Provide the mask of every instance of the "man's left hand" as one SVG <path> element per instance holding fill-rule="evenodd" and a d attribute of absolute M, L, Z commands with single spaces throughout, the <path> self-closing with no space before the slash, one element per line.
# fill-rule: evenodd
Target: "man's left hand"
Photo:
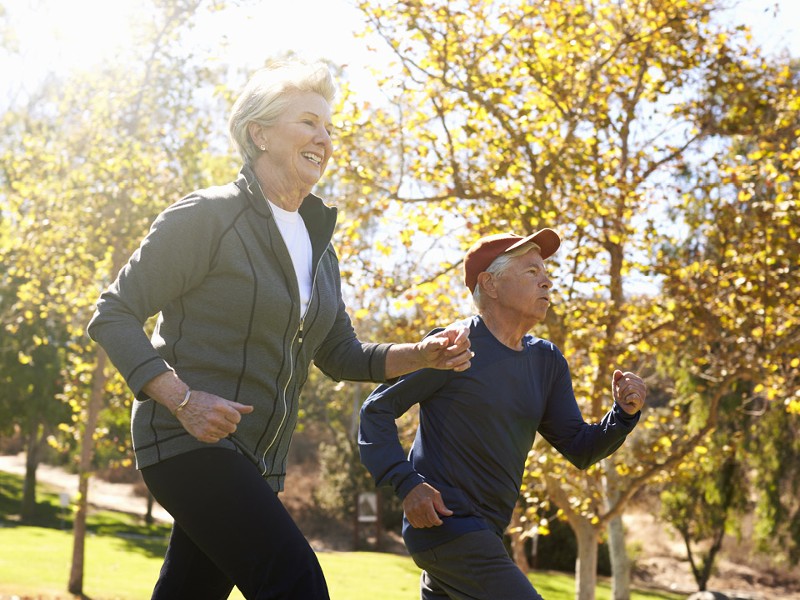
<path fill-rule="evenodd" d="M 612 389 L 612 395 L 615 402 L 629 415 L 633 415 L 640 411 L 644 405 L 647 392 L 645 383 L 639 376 L 631 372 L 623 372 L 619 370 L 615 370 L 613 374 Z"/>

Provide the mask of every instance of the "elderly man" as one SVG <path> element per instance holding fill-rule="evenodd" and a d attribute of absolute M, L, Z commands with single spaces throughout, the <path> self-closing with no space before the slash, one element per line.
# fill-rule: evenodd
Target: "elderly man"
<path fill-rule="evenodd" d="M 481 238 L 469 249 L 464 260 L 464 279 L 479 313 L 466 319 L 475 356 L 468 371 L 458 372 L 423 369 L 375 389 L 362 406 L 359 439 L 361 458 L 378 485 L 391 485 L 404 504 L 403 538 L 415 562 L 421 569 L 421 599 L 529 600 L 542 598 L 507 554 L 502 539 L 520 491 L 525 462 L 537 432 L 578 468 L 585 469 L 619 449 L 638 421 L 647 391 L 640 376 L 615 369 L 610 387 L 614 405 L 599 424 L 585 423 L 573 393 L 570 373 L 565 358 L 553 344 L 527 333 L 546 317 L 552 285 L 543 262 L 560 247 L 559 235 L 548 228 L 529 236 L 502 234 Z M 418 431 L 407 459 L 399 441 L 395 420 L 416 404 L 420 405 Z"/>

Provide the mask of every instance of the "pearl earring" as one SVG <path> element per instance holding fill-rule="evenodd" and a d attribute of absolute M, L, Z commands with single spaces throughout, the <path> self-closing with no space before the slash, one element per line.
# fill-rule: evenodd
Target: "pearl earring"
<path fill-rule="evenodd" d="M 267 150 L 266 149 L 266 146 L 263 144 L 260 145 L 260 150 L 263 151 Z"/>

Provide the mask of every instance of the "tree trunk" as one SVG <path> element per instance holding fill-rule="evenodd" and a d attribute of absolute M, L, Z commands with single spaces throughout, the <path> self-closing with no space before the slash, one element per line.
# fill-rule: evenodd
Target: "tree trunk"
<path fill-rule="evenodd" d="M 88 506 L 87 501 L 89 477 L 89 473 L 81 471 L 79 477 L 77 505 L 78 507 L 75 516 L 73 534 L 73 553 L 70 573 L 68 585 L 68 591 L 73 594 L 79 595 L 83 596 L 83 582 L 85 547 L 86 519 Z M 83 448 L 81 454 L 81 462 L 83 462 Z"/>
<path fill-rule="evenodd" d="M 68 586 L 69 593 L 83 596 L 83 583 L 85 544 L 86 522 L 88 507 L 89 480 L 91 475 L 94 446 L 93 436 L 97 425 L 99 414 L 103 406 L 105 385 L 107 378 L 105 374 L 105 368 L 107 360 L 105 352 L 98 348 L 95 367 L 93 371 L 90 397 L 87 409 L 87 418 L 81 441 L 80 461 L 79 465 L 78 508 L 75 516 L 73 542 L 73 554 Z"/>
<path fill-rule="evenodd" d="M 145 523 L 148 525 L 153 525 L 155 521 L 153 514 L 154 502 L 154 498 L 152 494 L 148 489 L 146 496 L 146 504 Z"/>
<path fill-rule="evenodd" d="M 554 503 L 563 511 L 570 526 L 576 538 L 578 555 L 575 568 L 575 579 L 576 600 L 594 600 L 597 575 L 598 545 L 599 533 L 594 525 L 587 519 L 574 511 L 570 505 L 569 498 L 556 479 L 546 475 L 546 487 Z"/>
<path fill-rule="evenodd" d="M 576 579 L 576 600 L 594 600 L 597 580 L 598 540 L 598 533 L 590 522 L 582 517 L 579 517 L 570 523 L 576 536 L 578 552 L 578 556 L 575 569 Z"/>
<path fill-rule="evenodd" d="M 612 600 L 630 600 L 631 562 L 627 553 L 624 524 L 621 516 L 616 516 L 609 521 L 607 530 L 609 538 L 609 548 L 612 573 Z M 618 477 L 614 465 L 609 462 L 606 469 L 605 492 L 606 510 L 610 511 L 619 500 L 620 496 Z"/>
<path fill-rule="evenodd" d="M 40 448 L 39 431 L 40 427 L 37 425 L 31 425 L 30 430 L 27 435 L 25 444 L 26 448 L 26 464 L 23 487 L 23 491 L 20 515 L 22 520 L 26 521 L 35 517 L 37 500 L 36 499 L 36 483 L 37 479 L 36 475 L 38 466 L 40 460 L 39 453 Z"/>
<path fill-rule="evenodd" d="M 525 548 L 525 537 L 523 537 L 525 530 L 522 518 L 522 509 L 517 505 L 512 514 L 512 521 L 508 532 L 511 542 L 512 557 L 515 563 L 523 573 L 527 574 L 530 569 L 530 565 Z"/>
<path fill-rule="evenodd" d="M 626 547 L 624 525 L 621 517 L 617 516 L 610 520 L 608 527 L 610 559 L 612 572 L 612 600 L 630 600 L 631 566 L 631 562 L 627 554 Z"/>

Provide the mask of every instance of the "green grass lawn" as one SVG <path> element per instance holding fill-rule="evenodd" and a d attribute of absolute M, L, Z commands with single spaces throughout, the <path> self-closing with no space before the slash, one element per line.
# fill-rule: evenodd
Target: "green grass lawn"
<path fill-rule="evenodd" d="M 20 525 L 17 516 L 21 485 L 19 477 L 0 472 L 0 600 L 16 596 L 27 596 L 42 600 L 66 600 L 72 597 L 66 591 L 72 552 L 71 515 L 64 515 L 55 494 L 39 493 L 38 518 L 34 525 Z M 84 581 L 84 595 L 92 600 L 147 600 L 159 571 L 170 528 L 162 524 L 150 527 L 137 524 L 131 516 L 112 512 L 100 512 L 90 516 L 86 543 Z M 419 570 L 407 556 L 369 552 L 320 552 L 319 559 L 325 572 L 332 600 L 418 600 Z M 548 600 L 571 600 L 574 596 L 574 578 L 568 574 L 535 572 L 530 575 L 538 591 Z M 633 592 L 632 600 L 676 600 L 682 596 L 657 593 Z M 610 600 L 610 586 L 602 582 L 595 593 L 598 600 Z M 229 597 L 234 600 L 244 600 L 237 590 Z"/>

